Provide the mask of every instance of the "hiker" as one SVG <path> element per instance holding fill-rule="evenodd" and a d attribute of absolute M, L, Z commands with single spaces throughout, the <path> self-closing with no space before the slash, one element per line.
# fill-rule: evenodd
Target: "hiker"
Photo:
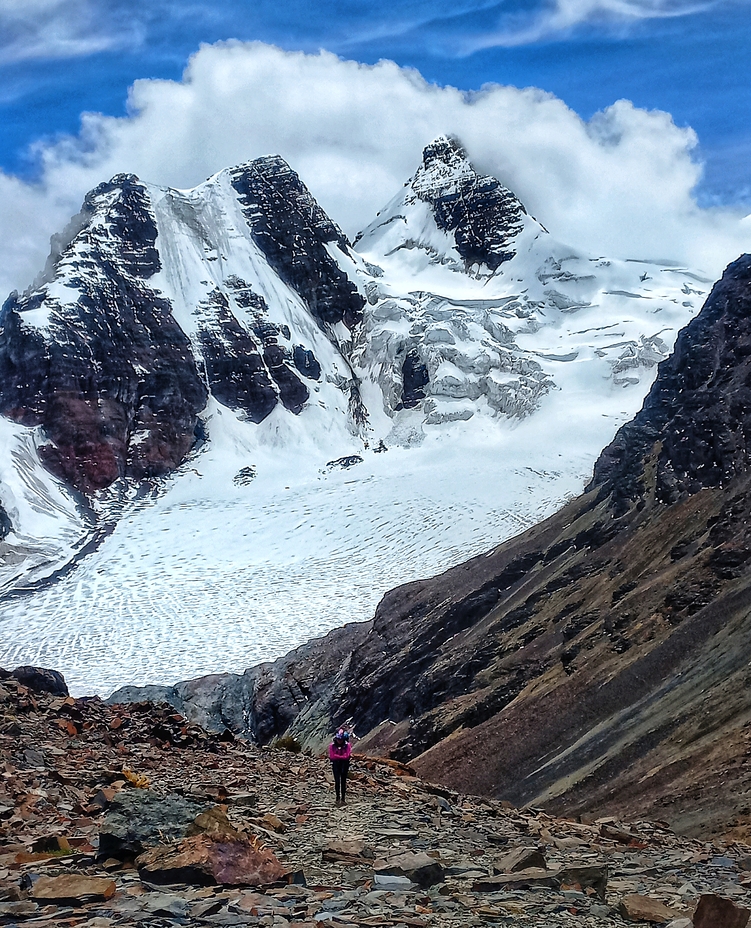
<path fill-rule="evenodd" d="M 346 801 L 346 784 L 351 755 L 350 737 L 348 732 L 340 728 L 335 735 L 329 747 L 329 758 L 332 764 L 336 794 L 336 806 L 344 805 Z"/>

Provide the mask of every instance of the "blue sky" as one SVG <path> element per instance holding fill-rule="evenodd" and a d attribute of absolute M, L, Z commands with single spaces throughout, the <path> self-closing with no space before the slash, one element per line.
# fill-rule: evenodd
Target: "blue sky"
<path fill-rule="evenodd" d="M 314 51 L 322 47 L 346 58 L 373 64 L 383 57 L 416 69 L 429 81 L 473 91 L 488 82 L 541 88 L 554 93 L 584 118 L 623 97 L 643 108 L 668 110 L 678 126 L 693 126 L 699 137 L 698 157 L 707 165 L 697 193 L 701 203 L 751 202 L 751 7 L 749 0 L 723 0 L 702 3 L 689 0 L 571 0 L 484 2 L 477 0 L 380 0 L 376 3 L 359 0 L 236 0 L 168 2 L 157 0 L 136 10 L 123 0 L 0 0 L 0 169 L 29 178 L 38 167 L 31 153 L 35 142 L 78 131 L 82 111 L 124 116 L 128 86 L 139 78 L 179 79 L 189 57 L 200 45 L 230 38 L 262 40 L 287 49 Z"/>

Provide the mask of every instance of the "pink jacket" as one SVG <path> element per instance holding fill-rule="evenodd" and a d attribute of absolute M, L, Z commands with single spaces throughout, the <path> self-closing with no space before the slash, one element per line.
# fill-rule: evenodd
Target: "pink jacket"
<path fill-rule="evenodd" d="M 340 749 L 332 742 L 329 746 L 329 760 L 349 760 L 352 752 L 350 741 L 346 741 Z"/>

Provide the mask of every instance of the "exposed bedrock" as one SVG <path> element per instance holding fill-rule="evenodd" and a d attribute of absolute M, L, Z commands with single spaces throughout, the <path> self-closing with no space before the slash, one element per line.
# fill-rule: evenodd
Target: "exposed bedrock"
<path fill-rule="evenodd" d="M 679 334 L 672 355 L 660 365 L 658 379 L 637 416 L 620 430 L 613 443 L 603 452 L 595 468 L 592 486 L 600 486 L 600 495 L 612 494 L 621 510 L 646 492 L 643 462 L 655 447 L 653 482 L 657 501 L 671 503 L 704 487 L 725 486 L 733 477 L 746 473 L 751 459 L 751 259 L 746 255 L 729 266 L 697 318 Z"/>
<path fill-rule="evenodd" d="M 697 318 L 681 333 L 674 357 L 663 363 L 642 411 L 601 456 L 590 489 L 551 518 L 493 550 L 432 579 L 401 586 L 384 596 L 372 621 L 338 630 L 276 661 L 216 682 L 209 678 L 179 685 L 180 707 L 206 721 L 219 718 L 264 742 L 284 730 L 319 748 L 334 726 L 349 720 L 362 738 L 359 749 L 410 761 L 422 776 L 455 788 L 574 814 L 582 811 L 666 819 L 684 832 L 721 831 L 746 839 L 751 833 L 751 778 L 747 730 L 751 709 L 751 478 L 746 455 L 749 309 L 751 305 L 751 255 L 730 265 Z"/>
<path fill-rule="evenodd" d="M 231 409 L 243 411 L 252 422 L 260 423 L 280 403 L 296 414 L 300 412 L 309 396 L 308 390 L 291 367 L 291 352 L 279 343 L 280 327 L 266 321 L 259 321 L 251 331 L 242 325 L 231 311 L 228 296 L 216 289 L 200 306 L 199 340 L 208 384 L 213 396 Z M 264 300 L 256 296 L 259 319 L 263 319 L 268 310 Z M 247 284 L 240 282 L 248 292 Z"/>
<path fill-rule="evenodd" d="M 13 530 L 13 526 L 11 520 L 3 506 L 0 503 L 0 541 L 8 535 Z"/>

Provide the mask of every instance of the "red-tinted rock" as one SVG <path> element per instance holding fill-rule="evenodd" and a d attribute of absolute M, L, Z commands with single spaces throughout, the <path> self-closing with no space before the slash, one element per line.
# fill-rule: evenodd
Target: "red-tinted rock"
<path fill-rule="evenodd" d="M 156 883 L 185 883 L 201 885 L 222 885 L 263 886 L 286 878 L 287 871 L 273 853 L 254 838 L 243 837 L 234 839 L 215 838 L 205 835 L 197 835 L 167 846 L 154 848 L 144 853 L 135 862 L 143 879 Z"/>
<path fill-rule="evenodd" d="M 746 928 L 751 916 L 751 911 L 737 906 L 730 900 L 711 894 L 706 894 L 701 896 L 693 918 L 694 928 L 732 928 Z"/>

